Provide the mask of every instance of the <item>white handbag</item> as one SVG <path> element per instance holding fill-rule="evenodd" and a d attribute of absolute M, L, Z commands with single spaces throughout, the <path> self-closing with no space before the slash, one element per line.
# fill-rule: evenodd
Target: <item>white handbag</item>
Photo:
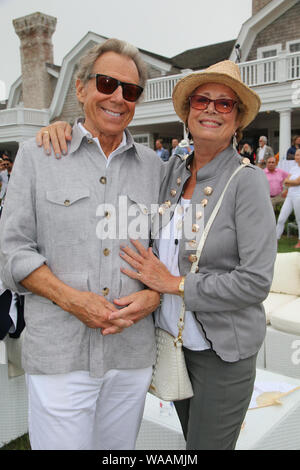
<path fill-rule="evenodd" d="M 152 381 L 149 390 L 149 392 L 165 401 L 169 401 L 182 400 L 193 396 L 193 391 L 186 366 L 184 355 L 182 348 L 183 344 L 181 336 L 184 324 L 184 316 L 180 318 L 179 333 L 177 339 L 172 335 L 161 328 L 157 327 L 155 332 L 156 338 L 157 355 L 152 377 Z M 183 315 L 185 310 L 183 303 Z"/>
<path fill-rule="evenodd" d="M 186 365 L 184 355 L 182 348 L 183 344 L 182 335 L 184 325 L 185 307 L 184 300 L 182 297 L 182 305 L 178 325 L 178 334 L 177 338 L 159 327 L 156 327 L 156 343 L 157 351 L 156 362 L 153 369 L 152 381 L 150 385 L 149 392 L 161 399 L 167 401 L 177 401 L 193 397 L 193 391 Z M 191 267 L 191 272 L 195 273 L 197 268 L 204 244 L 211 226 L 219 210 L 226 190 L 232 178 L 243 168 L 249 164 L 247 162 L 238 167 L 229 179 L 209 219 L 201 236 L 196 253 L 196 257 Z"/>

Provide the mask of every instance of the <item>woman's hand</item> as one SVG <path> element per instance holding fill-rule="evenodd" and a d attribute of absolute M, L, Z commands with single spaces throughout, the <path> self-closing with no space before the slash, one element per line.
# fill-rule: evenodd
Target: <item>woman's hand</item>
<path fill-rule="evenodd" d="M 51 145 L 52 145 L 56 158 L 61 158 L 61 152 L 65 155 L 67 154 L 67 141 L 71 141 L 72 137 L 72 127 L 67 122 L 63 121 L 58 121 L 46 127 L 41 128 L 41 130 L 37 133 L 36 138 L 36 142 L 38 146 L 43 146 L 46 152 L 49 156 L 51 153 Z"/>
<path fill-rule="evenodd" d="M 125 297 L 120 298 L 114 300 L 114 304 L 118 305 L 121 309 L 111 312 L 108 318 L 109 321 L 120 321 L 136 323 L 150 314 L 156 310 L 160 303 L 160 294 L 157 292 L 149 289 L 145 289 L 140 291 L 133 293 Z M 102 330 L 103 335 L 114 333 L 116 327 L 114 324 L 113 326 Z"/>
<path fill-rule="evenodd" d="M 131 240 L 132 245 L 136 248 L 137 252 L 129 247 L 121 247 L 122 252 L 119 255 L 133 268 L 137 270 L 135 271 L 121 267 L 121 271 L 132 279 L 137 279 L 149 287 L 149 288 L 162 293 L 166 293 L 180 295 L 178 288 L 181 278 L 181 276 L 177 277 L 172 275 L 165 266 L 153 253 L 152 248 L 145 249 L 143 245 L 137 240 Z"/>

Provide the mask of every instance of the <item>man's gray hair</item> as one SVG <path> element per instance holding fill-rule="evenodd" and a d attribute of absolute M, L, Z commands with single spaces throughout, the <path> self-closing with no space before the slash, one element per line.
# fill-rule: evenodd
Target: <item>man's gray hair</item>
<path fill-rule="evenodd" d="M 133 60 L 137 68 L 139 76 L 139 85 L 144 88 L 147 80 L 147 66 L 143 60 L 138 49 L 134 46 L 125 41 L 113 38 L 106 40 L 103 44 L 98 44 L 93 47 L 80 59 L 76 76 L 76 79 L 80 79 L 85 84 L 89 81 L 89 76 L 93 71 L 93 67 L 97 59 L 103 54 L 107 52 L 114 52 L 121 55 L 126 56 Z"/>
<path fill-rule="evenodd" d="M 261 139 L 265 141 L 263 142 L 267 143 L 268 140 L 266 136 L 260 136 L 259 140 L 260 139 L 261 141 Z"/>

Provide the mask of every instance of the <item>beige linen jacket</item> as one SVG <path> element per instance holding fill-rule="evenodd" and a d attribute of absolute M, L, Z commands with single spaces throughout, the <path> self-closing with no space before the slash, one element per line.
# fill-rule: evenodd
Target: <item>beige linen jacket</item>
<path fill-rule="evenodd" d="M 101 377 L 108 369 L 149 367 L 155 361 L 155 348 L 153 319 L 151 315 L 125 330 L 121 334 L 102 336 L 100 330 L 88 328 L 74 316 L 64 311 L 47 299 L 27 292 L 19 282 L 45 262 L 61 281 L 81 291 L 91 291 L 105 296 L 110 301 L 145 288 L 139 281 L 131 279 L 120 272 L 120 267 L 125 264 L 119 255 L 121 244 L 129 244 L 129 230 L 125 230 L 131 224 L 138 232 L 139 226 L 146 227 L 151 214 L 151 204 L 158 201 L 162 164 L 155 152 L 141 145 L 135 143 L 127 130 L 127 145 L 111 161 L 109 165 L 93 140 L 83 134 L 76 123 L 68 154 L 60 160 L 46 156 L 42 148 L 38 148 L 33 139 L 22 144 L 17 155 L 7 194 L 0 226 L 1 262 L 1 277 L 6 287 L 14 291 L 25 294 L 25 315 L 26 327 L 23 354 L 23 366 L 26 372 L 33 374 L 51 374 L 64 373 L 75 370 L 88 370 L 92 376 Z M 148 232 L 144 230 L 140 239 L 146 247 L 149 242 Z M 113 236 L 107 238 L 104 232 L 111 228 Z M 128 210 L 119 204 L 120 198 L 127 203 Z M 113 224 L 115 219 L 116 225 L 115 235 Z M 104 227 L 101 233 L 99 223 Z"/>

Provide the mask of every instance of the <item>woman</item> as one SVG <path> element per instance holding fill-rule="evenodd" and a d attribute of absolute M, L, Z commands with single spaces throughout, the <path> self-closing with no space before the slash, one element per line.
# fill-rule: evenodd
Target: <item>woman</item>
<path fill-rule="evenodd" d="M 296 220 L 298 227 L 298 243 L 293 247 L 300 250 L 300 149 L 297 149 L 295 153 L 295 161 L 296 165 L 292 168 L 289 177 L 284 181 L 284 185 L 288 187 L 288 191 L 287 196 L 283 204 L 279 215 L 276 229 L 277 233 L 277 239 L 281 239 L 280 238 L 284 230 L 285 223 L 292 212 L 294 210 Z"/>
<path fill-rule="evenodd" d="M 249 159 L 251 164 L 255 164 L 255 153 L 254 153 L 250 144 L 246 143 L 245 143 L 242 148 L 240 154 L 241 156 Z"/>
<path fill-rule="evenodd" d="M 188 224 L 195 236 L 201 231 L 201 222 L 206 223 L 230 176 L 241 163 L 241 159 L 231 145 L 233 135 L 241 136 L 241 130 L 254 119 L 259 109 L 260 102 L 258 96 L 241 82 L 238 67 L 231 62 L 227 61 L 210 67 L 203 73 L 194 73 L 182 79 L 176 86 L 173 93 L 174 108 L 180 119 L 186 123 L 194 142 L 194 152 L 184 162 L 178 158 L 171 161 L 161 189 L 161 203 L 176 205 L 171 221 L 162 227 L 157 245 L 160 261 L 154 255 L 151 248 L 147 251 L 136 241 L 132 242 L 138 253 L 130 247 L 123 248 L 121 255 L 136 271 L 129 269 L 122 271 L 131 277 L 140 278 L 142 282 L 164 294 L 160 310 L 156 315 L 156 324 L 176 335 L 182 293 L 187 311 L 183 340 L 186 361 L 194 391 L 194 398 L 175 403 L 189 449 L 234 449 L 252 394 L 256 367 L 256 357 L 265 336 L 265 315 L 261 303 L 267 296 L 271 283 L 276 252 L 275 223 L 269 196 L 268 184 L 262 171 L 251 165 L 244 168 L 231 181 L 218 214 L 210 230 L 195 274 L 189 273 L 195 254 L 197 244 L 183 233 L 179 243 L 178 209 L 189 205 L 194 214 Z M 253 194 L 257 195 L 260 205 L 253 207 Z M 164 235 L 169 229 L 172 238 L 168 240 Z"/>
<path fill-rule="evenodd" d="M 291 147 L 287 150 L 286 159 L 289 160 L 294 160 L 295 158 L 295 153 L 297 149 L 300 149 L 300 136 L 298 135 L 297 135 L 292 138 L 292 143 Z"/>
<path fill-rule="evenodd" d="M 248 164 L 232 180 L 226 192 L 220 209 L 206 240 L 196 273 L 190 273 L 191 265 L 195 258 L 197 240 L 229 178 L 243 160 L 232 147 L 233 136 L 241 139 L 241 131 L 255 118 L 260 106 L 259 96 L 242 83 L 237 65 L 227 60 L 209 67 L 205 72 L 190 74 L 178 82 L 173 93 L 174 108 L 180 119 L 186 124 L 194 142 L 194 152 L 187 157 L 175 156 L 166 166 L 166 174 L 161 186 L 160 197 L 161 205 L 158 212 L 160 230 L 154 233 L 154 248 L 144 249 L 138 241 L 132 241 L 134 247 L 123 247 L 120 256 L 131 265 L 122 272 L 163 294 L 162 304 L 155 316 L 157 325 L 176 335 L 182 296 L 186 307 L 185 326 L 183 336 L 185 357 L 194 392 L 193 398 L 175 403 L 187 444 L 187 449 L 234 449 L 252 395 L 256 368 L 256 357 L 264 339 L 266 324 L 262 302 L 268 294 L 273 274 L 273 266 L 276 254 L 275 221 L 270 201 L 268 183 L 263 172 L 258 168 Z M 257 207 L 253 207 L 253 193 L 261 203 Z M 120 313 L 112 313 L 112 318 L 117 318 Z"/>

